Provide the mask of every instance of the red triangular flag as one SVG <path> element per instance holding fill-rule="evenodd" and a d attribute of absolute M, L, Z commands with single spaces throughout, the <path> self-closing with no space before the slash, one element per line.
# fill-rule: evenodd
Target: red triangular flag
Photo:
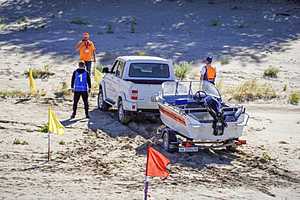
<path fill-rule="evenodd" d="M 148 147 L 147 158 L 146 176 L 148 176 L 165 177 L 169 176 L 169 174 L 167 170 L 167 166 L 170 162 L 170 160 L 168 159 L 162 154 L 153 148 L 152 147 Z"/>

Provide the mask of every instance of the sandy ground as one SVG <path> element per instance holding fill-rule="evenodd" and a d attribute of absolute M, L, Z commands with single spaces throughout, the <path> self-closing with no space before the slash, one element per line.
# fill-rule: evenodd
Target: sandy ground
<path fill-rule="evenodd" d="M 0 29 L 0 90 L 18 89 L 28 91 L 27 81 L 23 73 L 29 67 L 41 67 L 47 64 L 55 75 L 47 79 L 37 79 L 38 88 L 46 90 L 47 96 L 40 98 L 18 99 L 14 98 L 0 99 L 0 199 L 141 199 L 143 195 L 143 185 L 145 162 L 145 149 L 160 124 L 145 119 L 124 126 L 117 122 L 115 111 L 104 113 L 96 109 L 96 97 L 91 97 L 90 102 L 91 120 L 83 119 L 83 110 L 75 120 L 68 120 L 71 110 L 70 96 L 67 100 L 55 98 L 54 93 L 62 81 L 69 82 L 78 57 L 72 48 L 83 31 L 89 31 L 97 47 L 97 60 L 103 64 L 110 64 L 115 56 L 132 54 L 138 51 L 144 51 L 148 54 L 160 56 L 178 61 L 192 61 L 196 63 L 208 54 L 213 54 L 218 71 L 218 81 L 223 81 L 225 85 L 236 85 L 246 80 L 254 79 L 272 84 L 280 96 L 272 101 L 260 101 L 244 104 L 251 117 L 243 137 L 249 142 L 234 153 L 221 150 L 211 151 L 207 150 L 194 154 L 170 154 L 161 150 L 171 161 L 171 176 L 166 180 L 152 179 L 150 187 L 151 199 L 300 199 L 300 107 L 288 104 L 287 97 L 291 91 L 300 89 L 300 37 L 300 5 L 291 1 L 199 1 L 75 1 L 20 1 L 0 0 L 0 16 L 6 25 Z M 52 162 L 46 163 L 47 141 L 46 135 L 38 131 L 47 120 L 47 109 L 49 104 L 54 104 L 54 109 L 66 127 L 65 136 L 52 136 Z M 264 79 L 261 74 L 268 65 L 280 68 L 279 77 L 275 79 Z M 133 16 L 137 19 L 136 33 L 130 33 L 130 20 Z M 79 17 L 89 25 L 70 24 L 71 20 Z M 27 141 L 29 145 L 16 145 L 12 143 L 16 139 Z M 112 23 L 114 34 L 106 33 L 107 23 Z M 199 72 L 199 68 L 196 64 L 193 72 L 196 76 Z M 225 58 L 229 60 L 228 64 L 222 66 L 221 61 Z M 281 91 L 286 83 L 288 91 Z M 217 26 L 210 25 L 217 19 Z M 66 145 L 60 145 L 59 141 L 64 141 Z M 26 21 L 19 20 L 26 15 Z M 22 31 L 26 24 L 27 29 Z"/>

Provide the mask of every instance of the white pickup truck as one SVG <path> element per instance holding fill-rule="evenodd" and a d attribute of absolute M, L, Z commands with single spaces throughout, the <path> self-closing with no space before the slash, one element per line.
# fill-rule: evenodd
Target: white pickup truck
<path fill-rule="evenodd" d="M 158 112 L 158 106 L 156 101 L 156 97 L 161 89 L 162 82 L 175 80 L 174 69 L 171 61 L 157 57 L 143 56 L 123 56 L 117 58 L 111 68 L 103 68 L 104 77 L 100 83 L 98 98 L 98 108 L 103 111 L 109 110 L 109 107 L 113 107 L 118 109 L 118 118 L 121 123 L 126 124 L 130 121 L 132 115 L 138 112 Z"/>

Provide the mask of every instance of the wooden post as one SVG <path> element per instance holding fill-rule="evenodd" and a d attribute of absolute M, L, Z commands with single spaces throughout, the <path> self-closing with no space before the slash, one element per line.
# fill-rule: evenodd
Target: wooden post
<path fill-rule="evenodd" d="M 50 132 L 48 132 L 48 163 L 50 160 L 50 155 L 51 157 L 50 152 L 50 146 L 51 142 L 50 137 Z"/>

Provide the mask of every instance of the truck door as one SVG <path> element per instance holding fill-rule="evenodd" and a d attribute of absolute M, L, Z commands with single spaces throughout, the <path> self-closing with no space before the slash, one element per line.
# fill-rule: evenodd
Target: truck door
<path fill-rule="evenodd" d="M 114 81 L 116 69 L 119 61 L 117 60 L 116 60 L 113 65 L 110 71 L 111 72 L 107 74 L 105 78 L 105 86 L 106 100 L 113 104 L 115 103 L 113 99 L 114 91 Z"/>
<path fill-rule="evenodd" d="M 118 100 L 119 94 L 120 94 L 123 88 L 123 75 L 125 63 L 124 61 L 119 60 L 117 64 L 116 63 L 115 71 L 113 75 L 114 75 L 112 79 L 112 98 L 116 103 Z"/>

